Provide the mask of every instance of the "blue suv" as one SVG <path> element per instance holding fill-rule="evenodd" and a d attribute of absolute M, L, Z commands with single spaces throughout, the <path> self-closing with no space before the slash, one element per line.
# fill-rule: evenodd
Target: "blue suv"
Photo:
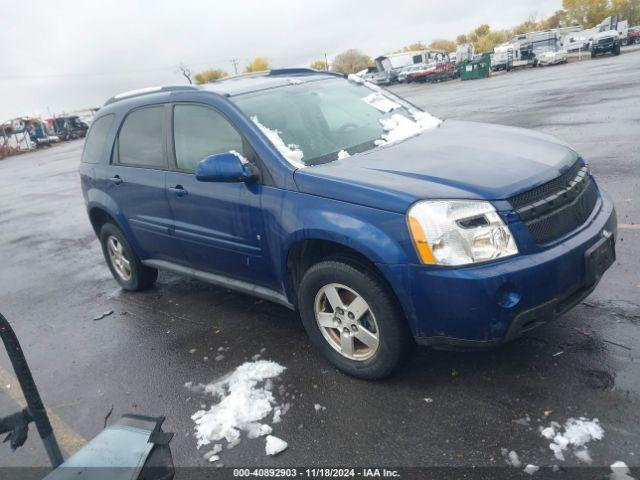
<path fill-rule="evenodd" d="M 83 193 L 92 226 L 101 241 L 105 258 L 114 277 L 125 290 L 142 290 L 153 285 L 161 268 L 282 304 L 299 312 L 312 343 L 337 367 L 354 376 L 371 379 L 384 377 L 393 371 L 413 343 L 444 348 L 476 347 L 501 344 L 559 316 L 587 297 L 614 260 L 617 223 L 613 201 L 598 188 L 584 160 L 567 144 L 546 134 L 516 128 L 454 120 L 441 121 L 395 95 L 361 79 L 304 69 L 290 69 L 233 77 L 202 86 L 158 87 L 116 95 L 101 108 L 87 136 L 80 169 Z"/>

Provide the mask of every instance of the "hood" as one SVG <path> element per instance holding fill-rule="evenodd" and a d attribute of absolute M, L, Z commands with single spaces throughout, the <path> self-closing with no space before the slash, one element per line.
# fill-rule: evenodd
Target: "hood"
<path fill-rule="evenodd" d="M 577 154 L 565 143 L 549 135 L 519 128 L 463 121 L 447 120 L 438 127 L 424 131 L 419 135 L 397 143 L 384 146 L 340 160 L 295 171 L 294 178 L 299 190 L 305 193 L 402 213 L 414 202 L 423 199 L 474 199 L 497 200 L 505 199 L 551 180 L 563 173 L 577 160 Z"/>

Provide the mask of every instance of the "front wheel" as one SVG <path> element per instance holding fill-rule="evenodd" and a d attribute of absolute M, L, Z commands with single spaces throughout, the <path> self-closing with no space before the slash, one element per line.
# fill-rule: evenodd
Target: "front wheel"
<path fill-rule="evenodd" d="M 408 344 L 409 337 L 404 317 L 389 287 L 371 269 L 357 262 L 338 258 L 315 264 L 305 274 L 300 285 L 298 295 L 298 306 L 304 326 L 312 342 L 331 363 L 349 375 L 364 379 L 378 379 L 388 376 L 399 364 Z"/>
<path fill-rule="evenodd" d="M 104 256 L 110 270 L 113 276 L 123 289 L 131 291 L 139 291 L 147 289 L 153 285 L 157 279 L 158 273 L 156 269 L 144 266 L 130 245 L 123 232 L 115 225 L 111 223 L 105 223 L 101 229 L 99 238 L 101 243 Z"/>

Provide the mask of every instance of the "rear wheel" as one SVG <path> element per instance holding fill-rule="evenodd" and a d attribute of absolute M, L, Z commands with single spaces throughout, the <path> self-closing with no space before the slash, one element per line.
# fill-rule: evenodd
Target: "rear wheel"
<path fill-rule="evenodd" d="M 105 259 L 113 276 L 123 289 L 133 291 L 138 291 L 147 289 L 155 283 L 158 273 L 156 269 L 144 266 L 131 247 L 122 231 L 115 225 L 111 223 L 105 223 L 100 230 L 100 239 Z"/>
<path fill-rule="evenodd" d="M 380 379 L 390 374 L 399 364 L 408 344 L 409 337 L 403 315 L 392 293 L 383 281 L 366 266 L 348 259 L 336 258 L 316 264 L 306 272 L 299 287 L 298 304 L 303 324 L 312 342 L 330 362 L 346 373 L 362 379 Z"/>

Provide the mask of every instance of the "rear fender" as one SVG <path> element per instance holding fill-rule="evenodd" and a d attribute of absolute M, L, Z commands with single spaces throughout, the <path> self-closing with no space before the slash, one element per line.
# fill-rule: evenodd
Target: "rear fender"
<path fill-rule="evenodd" d="M 116 224 L 125 235 L 129 243 L 139 257 L 144 258 L 143 250 L 136 240 L 126 218 L 113 199 L 103 191 L 99 189 L 92 188 L 86 191 L 86 200 L 87 212 L 89 215 L 93 209 L 100 209 L 114 219 Z M 100 231 L 95 234 L 99 236 Z"/>

